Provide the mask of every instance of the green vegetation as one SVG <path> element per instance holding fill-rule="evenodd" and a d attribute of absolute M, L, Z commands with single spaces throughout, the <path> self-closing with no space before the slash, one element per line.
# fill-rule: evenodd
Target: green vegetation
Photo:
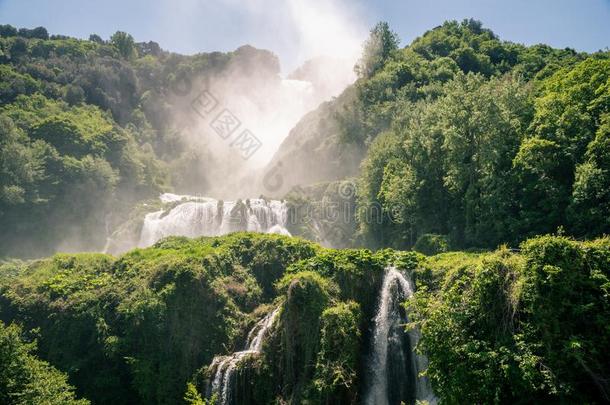
<path fill-rule="evenodd" d="M 448 23 L 422 37 L 390 59 L 380 72 L 367 81 L 360 82 L 362 106 L 372 123 L 362 122 L 362 135 L 375 138 L 364 161 L 359 199 L 362 205 L 380 204 L 383 209 L 379 221 L 362 221 L 362 231 L 371 243 L 386 246 L 412 246 L 420 234 L 433 233 L 448 235 L 453 247 L 493 247 L 503 242 L 517 243 L 525 237 L 551 232 L 562 226 L 571 234 L 578 236 L 596 236 L 610 231 L 600 217 L 596 226 L 586 220 L 587 210 L 579 211 L 573 206 L 588 205 L 581 197 L 583 187 L 608 188 L 603 168 L 593 169 L 586 153 L 597 132 L 602 138 L 608 109 L 610 61 L 607 54 L 589 56 L 553 50 L 551 56 L 560 60 L 551 64 L 548 55 L 545 69 L 538 65 L 532 72 L 526 58 L 533 50 L 498 41 L 491 33 L 471 21 L 460 24 Z M 588 216 L 596 216 L 603 208 L 603 202 L 596 200 L 591 206 Z M 417 67 L 422 79 L 398 81 Z M 429 73 L 442 62 L 444 75 Z M 380 128 L 388 129 L 377 138 Z M 451 41 L 449 37 L 459 36 L 459 41 Z M 580 174 L 575 183 L 575 172 Z"/>
<path fill-rule="evenodd" d="M 444 23 L 401 49 L 388 24 L 380 23 L 373 30 L 357 68 L 358 82 L 301 120 L 270 165 L 288 161 L 296 171 L 283 173 L 284 189 L 301 181 L 309 184 L 289 193 L 291 232 L 335 247 L 366 246 L 386 249 L 329 249 L 299 238 L 243 233 L 193 239 L 171 236 L 146 249 L 135 249 L 117 257 L 98 253 L 60 254 L 32 261 L 0 262 L 0 402 L 10 404 L 55 403 L 137 404 L 214 403 L 217 398 L 206 398 L 213 357 L 242 350 L 252 327 L 275 307 L 281 309 L 259 352 L 249 353 L 236 367 L 233 388 L 238 403 L 359 404 L 365 391 L 373 323 L 385 269 L 391 265 L 412 276 L 417 292 L 403 306 L 410 320 L 406 328 L 419 327 L 422 337 L 416 349 L 430 360 L 426 373 L 442 403 L 607 403 L 610 399 L 610 370 L 606 351 L 610 344 L 610 238 L 610 177 L 610 53 L 591 54 L 504 42 L 475 20 Z M 211 168 L 214 160 L 193 153 L 179 141 L 173 115 L 186 107 L 180 97 L 192 90 L 187 84 L 231 70 L 262 66 L 261 76 L 278 77 L 277 59 L 270 53 L 245 46 L 234 52 L 181 56 L 164 51 L 154 42 L 136 44 L 129 34 L 117 31 L 108 42 L 93 34 L 88 41 L 50 35 L 43 27 L 27 30 L 0 24 L 0 230 L 0 256 L 38 257 L 53 251 L 104 246 L 106 226 L 136 240 L 142 214 L 165 204 L 144 202 L 163 190 L 200 191 L 206 175 L 191 167 Z M 243 213 L 242 201 L 234 212 Z"/>
<path fill-rule="evenodd" d="M 371 329 L 385 267 L 391 264 L 412 275 L 418 290 L 406 306 L 411 322 L 421 328 L 422 338 L 418 349 L 429 356 L 428 376 L 443 403 L 571 402 L 602 403 L 607 400 L 607 366 L 604 349 L 609 343 L 610 239 L 580 242 L 559 236 L 538 237 L 522 243 L 520 253 L 502 248 L 492 253 L 449 252 L 427 257 L 413 252 L 324 249 L 302 240 L 280 236 L 239 233 L 217 238 L 168 238 L 147 249 L 137 249 L 117 258 L 99 254 L 56 255 L 44 260 L 5 263 L 0 269 L 0 320 L 23 325 L 23 334 L 14 325 L 1 330 L 14 341 L 37 335 L 39 347 L 27 346 L 28 357 L 38 356 L 67 374 L 78 395 L 100 403 L 203 403 L 210 375 L 207 370 L 214 356 L 240 350 L 253 323 L 280 304 L 281 312 L 259 355 L 251 355 L 239 365 L 234 389 L 241 403 L 355 403 L 361 400 L 365 384 Z M 61 394 L 72 395 L 60 373 L 54 371 L 51 380 Z M 32 395 L 47 396 L 35 390 Z"/>
<path fill-rule="evenodd" d="M 60 250 L 80 251 L 103 249 L 108 229 L 114 229 L 125 222 L 134 204 L 156 197 L 161 190 L 200 193 L 207 183 L 208 169 L 216 166 L 204 144 L 197 153 L 185 141 L 178 131 L 185 115 L 196 115 L 188 103 L 201 91 L 197 84 L 231 70 L 239 72 L 249 66 L 264 66 L 261 70 L 271 80 L 278 77 L 279 68 L 274 54 L 245 46 L 231 53 L 215 53 L 184 56 L 164 51 L 154 42 L 136 43 L 128 33 L 116 32 L 108 42 L 93 34 L 89 41 L 48 34 L 44 28 L 17 29 L 9 25 L 0 25 L 0 228 L 12 230 L 0 234 L 0 257 L 39 257 Z"/>
<path fill-rule="evenodd" d="M 610 53 L 585 54 L 538 45 L 529 47 L 500 40 L 477 21 L 466 20 L 462 22 L 448 22 L 426 33 L 405 48 L 399 49 L 387 25 L 380 24 L 373 29 L 358 68 L 360 79 L 334 101 L 319 108 L 315 126 L 314 116 L 306 117 L 284 144 L 277 155 L 301 168 L 310 182 L 331 182 L 348 177 L 358 177 L 356 208 L 349 212 L 360 224 L 354 231 L 342 226 L 334 227 L 347 232 L 343 239 L 353 246 L 411 248 L 423 234 L 445 235 L 451 248 L 494 248 L 505 242 L 515 247 L 526 238 L 555 231 L 559 228 L 576 237 L 595 237 L 609 233 L 608 128 L 610 109 Z M 327 194 L 308 193 L 309 204 L 323 204 Z M 360 170 L 352 162 L 361 157 L 363 161 Z"/>
<path fill-rule="evenodd" d="M 213 356 L 237 344 L 254 320 L 249 315 L 260 305 L 271 302 L 269 292 L 290 263 L 313 255 L 316 249 L 311 243 L 295 239 L 245 234 L 236 234 L 227 237 L 190 240 L 183 238 L 170 238 L 147 250 L 135 250 L 117 259 L 103 254 L 58 255 L 29 263 L 8 263 L 0 269 L 0 318 L 6 322 L 19 321 L 26 329 L 39 328 L 38 351 L 40 356 L 68 374 L 79 394 L 98 403 L 175 403 L 183 397 L 186 382 L 198 368 L 211 362 Z"/>
<path fill-rule="evenodd" d="M 423 333 L 420 350 L 427 353 L 430 361 L 428 373 L 438 394 L 448 403 L 576 403 L 602 403 L 608 401 L 608 384 L 606 378 L 610 371 L 602 353 L 610 338 L 608 327 L 610 308 L 608 298 L 610 275 L 610 240 L 606 238 L 583 243 L 557 236 L 544 236 L 523 242 L 520 254 L 501 249 L 494 253 L 468 256 L 460 253 L 440 255 L 430 263 L 441 270 L 436 287 L 420 290 L 410 304 Z"/>
<path fill-rule="evenodd" d="M 515 247 L 526 238 L 563 229 L 570 236 L 592 238 L 610 232 L 610 164 L 608 160 L 610 69 L 608 51 L 589 54 L 539 45 L 529 47 L 501 40 L 478 21 L 446 22 L 401 49 L 397 37 L 386 23 L 376 24 L 356 68 L 360 78 L 342 94 L 301 119 L 268 166 L 272 168 L 289 161 L 291 170 L 281 169 L 281 193 L 300 183 L 306 190 L 300 205 L 335 204 L 345 224 L 331 224 L 313 210 L 292 231 L 336 247 L 357 246 L 411 248 L 423 234 L 443 235 L 451 248 L 494 248 L 505 242 Z M 199 155 L 181 142 L 174 116 L 193 114 L 183 96 L 196 96 L 193 84 L 256 65 L 268 80 L 277 79 L 278 61 L 271 53 L 246 46 L 227 54 L 216 53 L 182 56 L 164 51 L 154 42 L 136 43 L 128 33 L 116 32 L 107 42 L 93 34 L 88 41 L 49 35 L 43 27 L 25 31 L 2 25 L 0 35 L 0 226 L 14 231 L 0 238 L 0 255 L 30 257 L 62 249 L 81 250 L 104 247 L 108 229 L 115 230 L 127 222 L 133 207 L 172 187 L 183 192 L 203 193 L 215 163 L 203 144 Z M 346 198 L 341 183 L 351 178 L 358 185 Z"/>
<path fill-rule="evenodd" d="M 354 389 L 357 385 L 358 359 L 362 350 L 361 343 L 361 332 L 358 326 L 362 324 L 360 306 L 351 300 L 350 302 L 342 302 L 337 305 L 324 310 L 321 315 L 320 342 L 320 347 L 315 369 L 313 384 L 318 395 L 326 403 L 330 403 L 330 399 L 337 399 L 342 403 L 354 403 L 356 398 Z"/>
<path fill-rule="evenodd" d="M 445 252 L 447 252 L 449 249 L 447 238 L 442 235 L 429 234 L 425 234 L 420 236 L 413 247 L 413 251 L 414 250 L 423 254 L 428 255 L 433 255 Z"/>
<path fill-rule="evenodd" d="M 74 388 L 67 384 L 67 376 L 37 357 L 33 353 L 36 349 L 36 342 L 27 343 L 23 340 L 21 328 L 14 324 L 6 326 L 0 321 L 0 401 L 4 404 L 14 404 L 25 405 L 42 403 L 52 405 L 85 405 L 90 403 L 86 400 L 76 400 L 74 394 Z"/>

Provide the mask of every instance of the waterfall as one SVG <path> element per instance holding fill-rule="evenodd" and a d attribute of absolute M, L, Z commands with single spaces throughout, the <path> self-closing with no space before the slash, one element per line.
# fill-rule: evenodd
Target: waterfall
<path fill-rule="evenodd" d="M 417 400 L 434 404 L 438 402 L 431 388 L 428 378 L 419 374 L 427 368 L 427 358 L 412 351 L 420 339 L 419 331 L 415 329 L 405 332 L 404 325 L 408 321 L 401 304 L 413 294 L 413 285 L 410 278 L 393 267 L 388 267 L 385 272 L 376 315 L 374 319 L 374 327 L 372 339 L 372 350 L 369 381 L 365 395 L 365 405 L 381 405 L 405 403 L 413 403 Z"/>
<path fill-rule="evenodd" d="M 251 329 L 248 335 L 245 349 L 226 356 L 215 356 L 209 368 L 210 372 L 213 376 L 208 384 L 206 397 L 210 398 L 216 393 L 216 404 L 222 405 L 226 405 L 233 402 L 232 396 L 234 384 L 234 373 L 236 368 L 244 358 L 250 355 L 260 353 L 262 349 L 263 341 L 266 336 L 268 331 L 273 324 L 279 312 L 280 308 L 278 307 L 263 318 Z"/>
<path fill-rule="evenodd" d="M 167 193 L 160 196 L 161 202 L 178 204 L 168 212 L 163 210 L 150 213 L 145 216 L 138 247 L 147 247 L 164 237 L 174 235 L 191 237 L 206 236 L 216 236 L 238 231 L 248 231 L 291 235 L 286 229 L 288 210 L 285 202 L 275 200 L 255 199 L 231 201 L 222 201 L 204 197 L 183 196 Z"/>

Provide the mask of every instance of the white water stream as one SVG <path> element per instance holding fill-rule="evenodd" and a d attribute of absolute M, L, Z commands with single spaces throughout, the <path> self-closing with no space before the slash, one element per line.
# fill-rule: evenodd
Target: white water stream
<path fill-rule="evenodd" d="M 215 404 L 222 405 L 226 405 L 232 403 L 232 393 L 234 385 L 234 373 L 236 368 L 244 358 L 249 355 L 256 354 L 261 352 L 263 343 L 268 331 L 273 324 L 279 312 L 279 306 L 263 318 L 251 329 L 248 335 L 245 349 L 226 356 L 215 356 L 210 367 L 210 373 L 214 376 L 207 388 L 206 397 L 211 398 L 216 394 L 216 400 Z"/>
<path fill-rule="evenodd" d="M 427 369 L 427 358 L 413 351 L 420 338 L 419 330 L 413 329 L 408 332 L 404 332 L 404 324 L 409 321 L 401 313 L 398 306 L 413 294 L 413 284 L 409 276 L 404 274 L 392 266 L 386 269 L 379 298 L 378 308 L 374 321 L 374 328 L 372 340 L 372 354 L 370 368 L 370 379 L 365 396 L 365 405 L 386 405 L 394 402 L 399 403 L 404 398 L 390 398 L 390 390 L 395 387 L 390 387 L 390 370 L 400 370 L 403 365 L 395 363 L 405 363 L 406 359 L 410 359 L 409 370 L 403 378 L 411 375 L 414 388 L 414 396 L 417 401 L 427 401 L 431 405 L 436 404 L 438 401 L 433 392 L 428 378 L 419 374 Z M 408 344 L 403 344 L 404 333 L 408 333 Z M 400 380 L 399 384 L 409 384 L 409 381 Z"/>

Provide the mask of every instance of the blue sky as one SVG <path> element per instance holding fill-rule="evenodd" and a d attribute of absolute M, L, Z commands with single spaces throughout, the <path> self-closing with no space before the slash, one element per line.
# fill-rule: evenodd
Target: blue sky
<path fill-rule="evenodd" d="M 107 39 L 114 31 L 121 30 L 131 33 L 137 41 L 152 40 L 160 43 L 163 48 L 182 53 L 191 53 L 216 50 L 227 51 L 247 43 L 277 52 L 285 68 L 292 68 L 321 48 L 328 53 L 334 48 L 352 47 L 362 41 L 367 31 L 376 21 L 385 20 L 399 33 L 403 45 L 447 19 L 461 19 L 471 17 L 478 19 L 504 39 L 527 44 L 546 43 L 556 47 L 571 47 L 578 50 L 593 51 L 610 47 L 610 0 L 425 0 L 182 0 L 0 0 L 0 23 L 8 23 L 20 27 L 44 26 L 51 32 L 86 38 L 93 32 Z"/>

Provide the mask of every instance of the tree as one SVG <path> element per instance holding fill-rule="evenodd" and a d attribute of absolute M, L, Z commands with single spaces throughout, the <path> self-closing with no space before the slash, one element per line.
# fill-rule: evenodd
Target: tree
<path fill-rule="evenodd" d="M 9 54 L 12 60 L 17 60 L 23 56 L 27 55 L 28 49 L 27 41 L 20 37 L 16 37 L 9 49 Z"/>
<path fill-rule="evenodd" d="M 14 124 L 12 120 L 4 115 L 0 115 L 0 219 L 12 208 L 36 198 L 36 194 L 34 190 L 34 183 L 42 178 L 42 162 L 33 149 L 28 147 L 28 140 L 26 135 L 19 129 Z"/>
<path fill-rule="evenodd" d="M 75 122 L 67 118 L 56 116 L 44 120 L 32 128 L 31 135 L 33 139 L 41 139 L 45 141 L 56 148 L 60 153 L 75 156 L 82 157 L 90 151 L 90 147 L 88 141 Z"/>
<path fill-rule="evenodd" d="M 48 32 L 45 28 L 40 26 L 33 29 L 22 28 L 18 30 L 18 35 L 23 37 L 26 38 L 35 38 L 39 39 L 48 40 L 49 36 Z"/>
<path fill-rule="evenodd" d="M 595 139 L 588 145 L 585 162 L 577 166 L 571 201 L 568 213 L 569 218 L 575 232 L 579 235 L 591 236 L 603 234 L 610 234 L 610 114 L 606 114 L 603 119 L 604 124 L 598 129 Z"/>
<path fill-rule="evenodd" d="M 4 25 L 0 25 L 0 37 L 12 37 L 16 36 L 18 32 L 16 28 L 13 26 L 8 24 Z"/>
<path fill-rule="evenodd" d="M 561 146 L 553 141 L 533 137 L 525 140 L 521 145 L 519 151 L 513 161 L 514 173 L 517 186 L 516 197 L 518 204 L 518 212 L 514 230 L 516 234 L 526 236 L 537 235 L 554 232 L 560 226 L 565 225 L 565 210 L 569 201 L 571 177 L 569 158 Z"/>
<path fill-rule="evenodd" d="M 361 77 L 370 77 L 378 70 L 382 67 L 385 62 L 398 47 L 400 41 L 397 34 L 391 30 L 387 22 L 378 22 L 371 31 L 369 37 L 365 43 L 363 49 L 363 54 L 355 69 L 356 73 Z"/>
<path fill-rule="evenodd" d="M 607 192 L 608 186 L 606 154 L 608 126 L 608 107 L 610 103 L 610 59 L 589 58 L 573 67 L 562 69 L 541 83 L 541 93 L 535 103 L 535 114 L 530 130 L 536 136 L 523 147 L 515 162 L 523 193 L 522 212 L 523 223 L 520 232 L 538 233 L 554 231 L 558 225 L 566 226 L 579 235 L 591 235 L 609 231 L 607 219 L 610 215 Z"/>
<path fill-rule="evenodd" d="M 365 225 L 366 233 L 373 231 L 384 243 L 389 242 L 393 246 L 412 246 L 419 235 L 427 233 L 450 234 L 455 243 L 465 245 L 494 245 L 511 237 L 510 220 L 514 204 L 511 179 L 512 161 L 518 150 L 525 129 L 531 120 L 532 110 L 528 87 L 516 78 L 508 77 L 488 81 L 483 75 L 459 74 L 442 88 L 444 95 L 436 100 L 400 104 L 394 115 L 395 119 L 391 135 L 382 134 L 372 145 L 363 166 L 361 202 L 366 205 L 377 203 L 383 208 L 382 225 Z"/>
<path fill-rule="evenodd" d="M 574 166 L 582 161 L 588 145 L 594 138 L 603 114 L 608 112 L 608 105 L 610 105 L 610 59 L 589 58 L 573 67 L 562 69 L 544 81 L 541 85 L 542 92 L 536 100 L 536 110 L 531 129 L 536 136 L 556 142 L 565 150 Z"/>
<path fill-rule="evenodd" d="M 17 96 L 31 94 L 39 90 L 40 90 L 40 83 L 28 74 L 22 74 L 8 65 L 0 65 L 0 104 L 5 103 L 12 102 Z"/>
<path fill-rule="evenodd" d="M 23 341 L 21 328 L 14 324 L 6 326 L 0 321 L 0 402 L 9 405 L 47 404 L 52 405 L 87 405 L 89 401 L 75 398 L 74 388 L 67 383 L 67 376 L 47 363 L 39 359 L 33 354 L 36 349 L 36 343 L 27 343 Z"/>
<path fill-rule="evenodd" d="M 85 95 L 84 90 L 79 86 L 74 84 L 70 84 L 66 86 L 64 99 L 71 105 L 76 105 L 81 103 L 85 100 Z"/>
<path fill-rule="evenodd" d="M 492 245 L 505 241 L 511 236 L 507 222 L 510 217 L 513 200 L 511 180 L 512 159 L 517 152 L 525 130 L 530 122 L 532 112 L 528 88 L 516 78 L 509 77 L 487 81 L 483 75 L 460 75 L 446 86 L 446 95 L 439 100 L 437 111 L 440 129 L 444 135 L 443 150 L 446 154 L 444 182 L 453 200 L 453 212 L 450 219 L 450 228 L 463 230 L 463 235 L 458 231 L 456 236 L 459 242 L 469 245 L 485 244 Z"/>
<path fill-rule="evenodd" d="M 99 35 L 95 34 L 90 34 L 89 38 L 89 42 L 90 41 L 97 43 L 102 44 L 104 43 L 104 41 Z"/>
<path fill-rule="evenodd" d="M 378 136 L 371 145 L 367 156 L 362 165 L 362 170 L 358 190 L 358 213 L 357 220 L 361 231 L 369 244 L 390 245 L 393 238 L 389 224 L 385 221 L 380 201 L 380 196 L 388 202 L 386 193 L 380 192 L 385 173 L 385 165 L 392 160 L 404 157 L 399 138 L 394 132 L 385 132 Z"/>
<path fill-rule="evenodd" d="M 143 42 L 136 44 L 137 47 L 140 55 L 144 56 L 148 55 L 152 55 L 156 57 L 160 56 L 162 52 L 162 50 L 160 46 L 157 42 L 151 41 L 147 41 L 149 42 Z"/>
<path fill-rule="evenodd" d="M 137 56 L 137 52 L 134 40 L 131 35 L 121 31 L 118 31 L 112 35 L 110 39 L 110 44 L 116 48 L 120 55 L 124 58 L 129 60 L 134 58 Z"/>

